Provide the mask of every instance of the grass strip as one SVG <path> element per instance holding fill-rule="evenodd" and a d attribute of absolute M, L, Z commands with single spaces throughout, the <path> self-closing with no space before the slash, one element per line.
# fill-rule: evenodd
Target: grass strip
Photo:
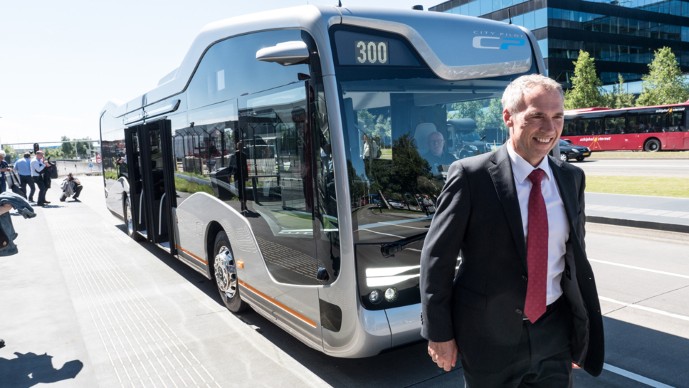
<path fill-rule="evenodd" d="M 655 196 L 683 198 L 689 198 L 689 179 L 668 177 L 651 177 L 645 176 L 641 177 L 627 176 L 608 176 L 588 175 L 586 179 L 586 192 L 617 194 Z"/>

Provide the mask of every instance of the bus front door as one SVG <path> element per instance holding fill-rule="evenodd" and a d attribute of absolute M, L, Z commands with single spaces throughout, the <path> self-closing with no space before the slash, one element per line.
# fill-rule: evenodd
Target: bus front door
<path fill-rule="evenodd" d="M 176 205 L 176 194 L 174 182 L 171 127 L 169 120 L 161 120 L 130 128 L 131 148 L 135 165 L 130 164 L 129 167 L 137 171 L 129 176 L 131 199 L 136 205 L 132 204 L 132 217 L 135 221 L 135 225 L 140 226 L 139 233 L 143 235 L 150 241 L 162 246 L 174 254 L 175 247 L 172 210 Z"/>

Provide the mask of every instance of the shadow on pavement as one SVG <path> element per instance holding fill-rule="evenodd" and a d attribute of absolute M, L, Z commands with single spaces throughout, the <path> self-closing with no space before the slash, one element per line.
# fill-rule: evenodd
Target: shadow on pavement
<path fill-rule="evenodd" d="M 46 354 L 36 354 L 32 352 L 23 353 L 15 352 L 16 358 L 7 359 L 5 358 L 0 358 L 0 385 L 8 384 L 7 386 L 18 388 L 22 388 L 31 387 L 40 383 L 52 383 L 69 379 L 74 379 L 83 368 L 83 363 L 79 360 L 74 360 L 66 362 L 61 368 L 55 369 L 52 363 L 53 356 Z"/>

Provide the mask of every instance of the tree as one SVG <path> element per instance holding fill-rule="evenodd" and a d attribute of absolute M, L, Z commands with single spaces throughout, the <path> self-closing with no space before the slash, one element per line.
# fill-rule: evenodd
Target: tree
<path fill-rule="evenodd" d="M 596 74 L 595 61 L 588 52 L 580 49 L 578 59 L 574 63 L 575 67 L 573 77 L 571 78 L 572 88 L 565 93 L 565 109 L 571 109 L 593 107 L 604 105 L 605 100 L 601 92 L 601 87 L 602 83 Z"/>
<path fill-rule="evenodd" d="M 634 106 L 635 95 L 624 91 L 624 79 L 622 75 L 618 73 L 618 84 L 614 85 L 612 93 L 607 93 L 605 96 L 607 100 L 606 106 L 613 108 L 622 108 Z"/>
<path fill-rule="evenodd" d="M 62 143 L 61 147 L 62 153 L 63 156 L 69 158 L 74 157 L 75 149 L 74 151 L 74 146 L 73 144 L 67 136 L 62 136 L 61 139 Z"/>
<path fill-rule="evenodd" d="M 683 102 L 689 99 L 689 85 L 685 82 L 677 60 L 672 50 L 668 47 L 664 47 L 654 52 L 654 59 L 649 65 L 649 74 L 643 76 L 643 90 L 636 102 L 638 106 L 670 104 Z"/>

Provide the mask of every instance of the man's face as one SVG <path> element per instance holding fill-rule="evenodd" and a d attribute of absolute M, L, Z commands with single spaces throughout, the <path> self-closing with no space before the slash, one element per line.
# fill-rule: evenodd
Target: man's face
<path fill-rule="evenodd" d="M 510 129 L 510 140 L 516 152 L 533 166 L 537 166 L 557 143 L 563 130 L 564 116 L 563 98 L 556 90 L 548 91 L 539 87 L 524 95 L 525 109 L 515 114 L 510 114 L 507 110 L 503 110 L 503 118 L 506 124 Z"/>
<path fill-rule="evenodd" d="M 429 145 L 431 153 L 436 156 L 440 156 L 441 155 L 443 151 L 444 141 L 442 134 L 438 133 L 434 133 L 430 135 L 429 140 Z"/>

